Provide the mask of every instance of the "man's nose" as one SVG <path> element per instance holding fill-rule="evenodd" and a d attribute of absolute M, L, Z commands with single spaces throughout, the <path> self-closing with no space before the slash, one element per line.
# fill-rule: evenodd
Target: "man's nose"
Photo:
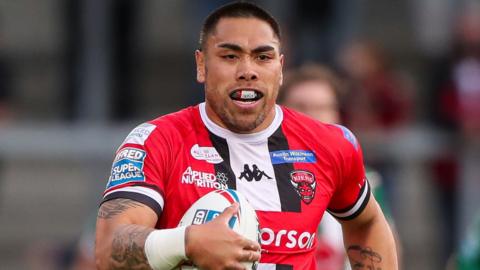
<path fill-rule="evenodd" d="M 258 73 L 254 70 L 254 66 L 250 59 L 245 59 L 239 63 L 237 73 L 237 80 L 244 81 L 248 81 L 257 80 L 258 78 Z"/>

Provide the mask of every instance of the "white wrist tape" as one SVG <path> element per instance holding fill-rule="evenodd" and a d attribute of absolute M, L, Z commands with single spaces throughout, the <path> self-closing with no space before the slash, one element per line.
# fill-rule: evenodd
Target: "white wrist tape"
<path fill-rule="evenodd" d="M 147 237 L 145 243 L 145 254 L 150 266 L 155 270 L 169 270 L 178 265 L 181 260 L 186 260 L 187 258 L 185 252 L 185 232 L 186 226 L 176 227 L 178 228 L 157 230 L 151 232 Z"/>

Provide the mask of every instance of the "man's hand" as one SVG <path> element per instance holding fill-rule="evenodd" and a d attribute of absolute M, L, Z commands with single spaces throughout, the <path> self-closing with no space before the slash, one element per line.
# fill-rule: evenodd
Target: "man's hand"
<path fill-rule="evenodd" d="M 235 204 L 225 209 L 223 213 L 207 224 L 189 226 L 186 231 L 186 255 L 196 266 L 202 269 L 245 269 L 245 266 L 240 262 L 257 261 L 260 259 L 260 245 L 256 242 L 243 237 L 229 228 L 228 223 L 231 217 L 238 212 L 238 204 Z"/>

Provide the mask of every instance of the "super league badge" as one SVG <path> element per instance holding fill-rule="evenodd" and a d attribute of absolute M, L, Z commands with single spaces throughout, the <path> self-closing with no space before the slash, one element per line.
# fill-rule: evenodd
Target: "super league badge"
<path fill-rule="evenodd" d="M 303 170 L 295 170 L 290 173 L 290 180 L 293 186 L 304 203 L 309 204 L 314 199 L 315 193 L 316 183 L 315 176 L 310 172 Z"/>

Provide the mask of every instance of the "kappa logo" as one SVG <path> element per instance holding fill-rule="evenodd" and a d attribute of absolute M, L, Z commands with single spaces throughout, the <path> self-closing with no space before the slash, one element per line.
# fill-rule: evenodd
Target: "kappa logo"
<path fill-rule="evenodd" d="M 314 199 L 315 193 L 316 183 L 315 176 L 310 172 L 301 170 L 297 170 L 290 173 L 290 179 L 292 184 L 300 197 L 304 203 L 309 204 Z"/>
<path fill-rule="evenodd" d="M 202 187 L 220 189 L 228 189 L 228 185 L 222 181 L 227 181 L 223 179 L 217 179 L 218 173 L 216 177 L 216 175 L 212 173 L 198 171 L 194 170 L 189 166 L 182 175 L 181 182 L 183 184 L 192 184 L 198 187 Z"/>
<path fill-rule="evenodd" d="M 264 177 L 266 177 L 267 179 L 271 179 L 273 178 L 269 176 L 263 171 L 261 171 L 259 170 L 257 165 L 255 164 L 252 165 L 253 170 L 250 170 L 250 168 L 248 164 L 245 164 L 244 167 L 244 171 L 242 172 L 241 173 L 239 177 L 240 180 L 244 178 L 249 182 L 254 181 L 252 180 L 259 181 Z"/>
<path fill-rule="evenodd" d="M 214 147 L 201 147 L 197 144 L 196 144 L 194 145 L 193 145 L 190 152 L 192 156 L 193 157 L 198 160 L 204 160 L 208 162 L 208 163 L 217 164 L 224 162 L 222 158 Z"/>

